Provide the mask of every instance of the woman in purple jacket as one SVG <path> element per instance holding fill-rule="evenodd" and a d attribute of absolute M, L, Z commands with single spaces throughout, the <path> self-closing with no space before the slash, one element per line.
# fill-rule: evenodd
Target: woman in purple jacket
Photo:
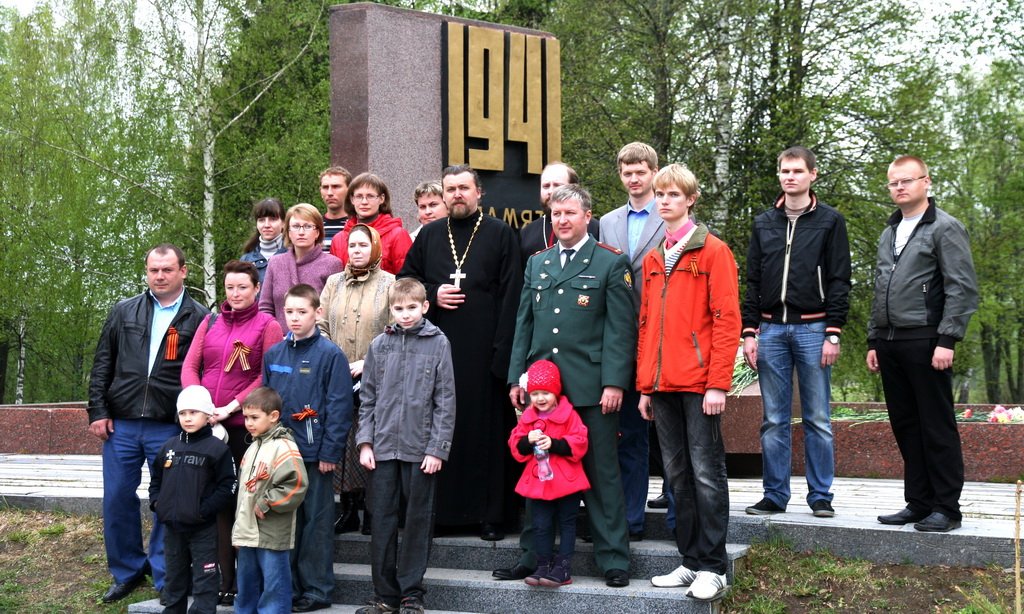
<path fill-rule="evenodd" d="M 287 329 L 284 314 L 284 299 L 289 289 L 299 284 L 308 284 L 318 292 L 322 291 L 328 277 L 343 270 L 342 262 L 336 257 L 323 251 L 324 223 L 321 213 L 310 204 L 300 203 L 291 207 L 286 214 L 284 227 L 287 252 L 274 256 L 269 260 L 259 301 L 259 310 L 274 315 L 283 330 Z"/>
<path fill-rule="evenodd" d="M 231 259 L 224 267 L 224 283 L 226 299 L 220 306 L 220 312 L 210 315 L 199 325 L 182 367 L 181 376 L 182 386 L 200 385 L 209 390 L 215 405 L 211 423 L 223 425 L 228 434 L 228 444 L 237 467 L 247 447 L 244 420 L 240 404 L 248 394 L 262 383 L 262 359 L 265 351 L 283 339 L 282 329 L 272 315 L 258 311 L 256 299 L 260 289 L 257 269 L 253 263 Z M 221 569 L 220 604 L 231 605 L 236 592 L 234 554 L 230 539 L 234 506 L 218 515 L 218 556 Z"/>

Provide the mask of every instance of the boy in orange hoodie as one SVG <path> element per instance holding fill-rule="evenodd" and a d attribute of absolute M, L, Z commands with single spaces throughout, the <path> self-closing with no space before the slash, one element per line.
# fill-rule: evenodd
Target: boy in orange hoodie
<path fill-rule="evenodd" d="M 702 600 L 717 600 L 728 590 L 726 546 L 729 506 L 725 453 L 719 424 L 731 382 L 741 329 L 738 292 L 737 265 L 728 246 L 689 216 L 700 194 L 698 182 L 692 172 L 683 165 L 673 164 L 659 170 L 654 180 L 658 214 L 666 221 L 666 240 L 644 257 L 638 344 L 637 385 L 642 394 L 639 407 L 644 418 L 655 421 L 667 480 L 676 499 L 676 541 L 684 563 L 670 573 L 652 578 L 652 585 L 660 587 L 688 587 L 687 596 Z"/>

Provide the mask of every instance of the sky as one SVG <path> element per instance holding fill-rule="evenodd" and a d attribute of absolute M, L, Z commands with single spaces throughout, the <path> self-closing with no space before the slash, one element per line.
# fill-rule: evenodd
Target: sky
<path fill-rule="evenodd" d="M 0 0 L 0 6 L 13 7 L 19 10 L 19 12 L 23 15 L 27 14 L 38 2 L 38 0 Z"/>

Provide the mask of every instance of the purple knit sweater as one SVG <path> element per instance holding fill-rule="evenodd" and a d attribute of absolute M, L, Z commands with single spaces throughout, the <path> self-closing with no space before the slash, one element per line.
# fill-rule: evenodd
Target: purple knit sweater
<path fill-rule="evenodd" d="M 259 310 L 274 315 L 284 332 L 288 331 L 284 315 L 284 306 L 285 294 L 294 286 L 302 283 L 309 284 L 318 293 L 322 292 L 327 279 L 330 275 L 341 272 L 344 267 L 339 259 L 317 246 L 299 261 L 295 258 L 294 248 L 289 248 L 287 252 L 275 255 L 269 261 L 259 300 Z"/>

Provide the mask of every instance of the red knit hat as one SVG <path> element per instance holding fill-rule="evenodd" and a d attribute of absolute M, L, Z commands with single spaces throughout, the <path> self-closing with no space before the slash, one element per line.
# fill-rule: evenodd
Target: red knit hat
<path fill-rule="evenodd" d="M 560 374 L 556 364 L 548 360 L 541 360 L 532 364 L 529 368 L 527 374 L 527 390 L 530 394 L 535 391 L 547 391 L 559 397 L 562 388 Z"/>

